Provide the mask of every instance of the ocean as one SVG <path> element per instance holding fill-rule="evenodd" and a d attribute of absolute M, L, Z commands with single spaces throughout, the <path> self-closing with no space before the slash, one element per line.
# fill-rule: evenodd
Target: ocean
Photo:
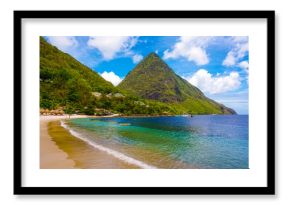
<path fill-rule="evenodd" d="M 62 122 L 62 126 L 70 130 L 71 134 L 89 144 L 93 147 L 118 159 L 141 168 L 185 169 L 249 169 L 248 140 L 248 115 L 196 115 L 194 116 L 137 117 L 97 118 L 85 118 L 73 119 Z"/>

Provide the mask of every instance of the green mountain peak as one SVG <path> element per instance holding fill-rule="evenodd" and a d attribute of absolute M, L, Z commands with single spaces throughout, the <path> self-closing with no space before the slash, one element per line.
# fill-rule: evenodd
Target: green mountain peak
<path fill-rule="evenodd" d="M 152 52 L 148 54 L 147 57 L 156 57 L 160 59 L 161 60 L 160 56 L 155 52 Z"/>
<path fill-rule="evenodd" d="M 233 110 L 208 98 L 197 88 L 176 74 L 174 72 L 156 53 L 152 52 L 143 59 L 126 77 L 117 87 L 141 98 L 153 100 L 169 104 L 184 113 L 203 114 L 236 114 Z"/>

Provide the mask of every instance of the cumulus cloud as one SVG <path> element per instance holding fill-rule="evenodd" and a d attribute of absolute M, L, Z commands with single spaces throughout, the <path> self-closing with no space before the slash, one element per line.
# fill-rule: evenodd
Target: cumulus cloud
<path fill-rule="evenodd" d="M 117 86 L 123 79 L 121 78 L 113 72 L 111 71 L 112 72 L 108 72 L 104 71 L 104 72 L 100 74 L 104 79 L 110 82 L 115 86 Z"/>
<path fill-rule="evenodd" d="M 249 65 L 248 61 L 243 61 L 239 63 L 238 66 L 243 69 L 247 71 L 249 67 Z"/>
<path fill-rule="evenodd" d="M 136 54 L 132 56 L 132 59 L 135 64 L 139 62 L 143 59 L 143 56 L 138 54 Z"/>
<path fill-rule="evenodd" d="M 232 66 L 236 64 L 236 58 L 234 52 L 230 51 L 231 52 L 228 52 L 226 57 L 223 62 L 223 65 L 228 66 Z"/>
<path fill-rule="evenodd" d="M 227 55 L 222 64 L 225 66 L 229 67 L 234 66 L 238 66 L 238 63 L 239 65 L 241 59 L 248 53 L 248 37 L 246 36 L 239 36 L 235 37 L 232 37 L 231 40 L 233 44 L 233 48 L 227 53 Z"/>
<path fill-rule="evenodd" d="M 180 37 L 178 42 L 173 46 L 173 49 L 169 50 L 170 49 L 165 50 L 164 53 L 163 57 L 164 59 L 168 59 L 170 58 L 174 59 L 182 57 L 188 59 L 186 60 L 191 61 L 198 65 L 204 65 L 209 63 L 208 53 L 207 55 L 206 49 L 209 44 L 213 39 L 213 37 L 194 37 L 182 36 L 184 37 Z"/>
<path fill-rule="evenodd" d="M 188 82 L 202 90 L 203 92 L 211 94 L 223 93 L 225 92 L 234 90 L 240 87 L 241 83 L 239 73 L 235 72 L 232 72 L 228 75 L 218 75 L 214 76 L 206 70 L 204 69 L 199 69 L 198 71 L 194 73 L 191 77 L 185 78 Z"/>
<path fill-rule="evenodd" d="M 65 51 L 70 48 L 72 47 L 76 47 L 78 44 L 77 39 L 76 41 L 75 37 L 71 36 L 48 36 L 47 38 L 49 43 L 50 43 L 55 46 L 61 50 Z"/>
<path fill-rule="evenodd" d="M 104 37 L 98 36 L 93 36 L 95 37 L 90 37 L 87 43 L 90 47 L 98 49 L 101 53 L 105 60 L 110 60 L 114 58 L 116 54 L 122 52 L 126 54 L 126 53 L 130 53 L 130 49 L 135 46 L 138 40 L 138 38 L 137 37 L 125 36 L 108 36 Z"/>

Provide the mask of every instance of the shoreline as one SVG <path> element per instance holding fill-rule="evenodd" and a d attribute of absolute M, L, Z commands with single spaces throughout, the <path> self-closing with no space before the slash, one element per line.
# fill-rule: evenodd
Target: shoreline
<path fill-rule="evenodd" d="M 53 140 L 51 136 L 49 135 L 48 130 L 48 124 L 53 121 L 59 121 L 63 119 L 84 118 L 89 117 L 85 115 L 74 115 L 70 116 L 66 115 L 57 115 L 59 116 L 51 115 L 41 115 L 40 118 L 40 169 L 71 169 L 75 168 L 75 162 L 71 159 L 68 158 L 68 154 L 58 147 L 58 146 Z"/>
<path fill-rule="evenodd" d="M 40 169 L 80 169 L 84 168 L 123 169 L 136 169 L 140 168 L 140 167 L 127 163 L 110 155 L 103 151 L 98 150 L 94 148 L 87 143 L 70 134 L 68 130 L 61 126 L 61 120 L 73 119 L 80 118 L 93 118 L 116 117 L 116 115 L 104 116 L 73 115 L 70 116 L 66 115 L 55 116 L 53 115 L 40 115 Z"/>
<path fill-rule="evenodd" d="M 156 168 L 167 169 L 177 162 L 178 164 L 178 169 L 196 169 L 196 166 L 175 161 L 169 158 L 161 152 L 151 152 L 151 150 L 141 149 L 131 146 L 126 146 L 127 154 L 121 151 L 118 147 L 102 145 L 104 143 L 93 142 L 83 137 L 81 133 L 67 128 L 64 123 L 69 119 L 84 118 L 103 118 L 126 117 L 114 114 L 116 115 L 101 116 L 79 115 L 40 115 L 40 168 L 43 169 L 123 169 Z M 161 164 L 156 163 L 161 158 L 166 160 Z M 156 116 L 141 116 L 144 117 L 158 117 Z M 127 116 L 130 117 L 137 117 L 135 116 Z M 137 159 L 134 158 L 138 155 Z"/>
<path fill-rule="evenodd" d="M 40 116 L 40 161 L 39 159 L 40 165 L 40 169 L 70 169 L 74 168 L 75 163 L 72 159 L 68 159 L 68 155 L 60 149 L 52 139 L 48 132 L 48 126 L 49 122 L 56 120 L 64 119 L 67 116 Z"/>

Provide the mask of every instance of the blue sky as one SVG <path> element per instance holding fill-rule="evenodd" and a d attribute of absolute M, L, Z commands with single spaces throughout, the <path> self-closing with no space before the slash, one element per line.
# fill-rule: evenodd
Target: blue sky
<path fill-rule="evenodd" d="M 152 52 L 156 53 L 179 75 L 203 91 L 205 95 L 236 110 L 240 114 L 248 114 L 248 83 L 249 63 L 248 36 L 116 36 L 112 37 L 106 36 L 102 37 L 86 36 L 46 36 L 47 41 L 57 47 L 64 52 L 68 53 L 81 62 L 97 72 L 107 80 L 116 85 L 122 81 L 128 73 L 132 69 L 147 55 Z"/>

